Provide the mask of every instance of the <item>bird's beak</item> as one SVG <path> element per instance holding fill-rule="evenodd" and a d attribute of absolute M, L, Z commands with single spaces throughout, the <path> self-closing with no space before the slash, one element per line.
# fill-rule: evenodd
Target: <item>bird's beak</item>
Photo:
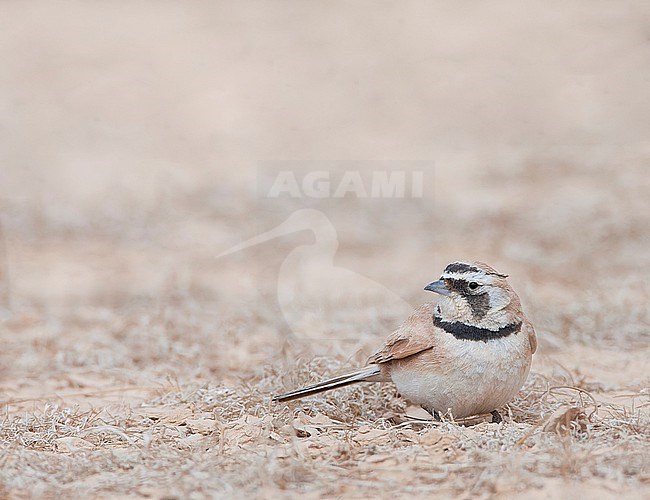
<path fill-rule="evenodd" d="M 444 280 L 438 280 L 427 285 L 424 289 L 425 290 L 447 296 L 450 295 L 450 291 L 446 287 Z"/>

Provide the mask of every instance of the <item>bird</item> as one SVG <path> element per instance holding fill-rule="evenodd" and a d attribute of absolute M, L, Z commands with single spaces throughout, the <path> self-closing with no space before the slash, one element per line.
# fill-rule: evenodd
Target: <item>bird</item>
<path fill-rule="evenodd" d="M 272 398 L 276 402 L 285 402 L 361 382 L 393 382 L 399 394 L 412 403 L 420 406 L 438 420 L 445 418 L 461 419 L 476 415 L 491 414 L 493 422 L 502 422 L 499 409 L 514 398 L 526 381 L 537 346 L 535 329 L 522 310 L 520 299 L 507 280 L 508 275 L 500 273 L 485 263 L 476 261 L 455 261 L 446 266 L 439 279 L 428 284 L 423 289 L 436 294 L 436 299 L 419 306 L 368 360 L 367 365 L 359 370 Z"/>

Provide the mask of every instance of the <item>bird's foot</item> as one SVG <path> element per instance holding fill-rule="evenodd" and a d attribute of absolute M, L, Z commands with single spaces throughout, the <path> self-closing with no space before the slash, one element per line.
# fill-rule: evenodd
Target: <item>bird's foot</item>
<path fill-rule="evenodd" d="M 504 420 L 503 419 L 500 413 L 496 410 L 495 410 L 491 412 L 492 418 L 492 423 L 500 423 Z"/>
<path fill-rule="evenodd" d="M 423 405 L 420 406 L 426 411 L 432 415 L 435 421 L 440 422 L 442 421 L 442 419 L 439 412 L 433 409 L 426 407 Z"/>

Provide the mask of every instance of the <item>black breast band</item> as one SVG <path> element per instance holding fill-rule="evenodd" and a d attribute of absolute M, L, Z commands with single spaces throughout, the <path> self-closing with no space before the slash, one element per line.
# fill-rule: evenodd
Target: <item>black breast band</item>
<path fill-rule="evenodd" d="M 511 324 L 496 330 L 492 330 L 484 328 L 480 328 L 458 322 L 447 322 L 434 315 L 433 320 L 434 325 L 453 335 L 455 338 L 463 340 L 482 341 L 487 342 L 488 340 L 506 337 L 512 334 L 516 334 L 520 331 L 522 324 L 521 322 Z"/>

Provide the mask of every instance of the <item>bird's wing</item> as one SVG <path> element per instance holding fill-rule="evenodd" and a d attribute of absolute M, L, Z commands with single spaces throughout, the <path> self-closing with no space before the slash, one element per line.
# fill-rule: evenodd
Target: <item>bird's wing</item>
<path fill-rule="evenodd" d="M 536 333 L 532 324 L 527 320 L 525 319 L 523 329 L 528 334 L 528 338 L 531 350 L 531 354 L 535 353 L 537 348 L 537 344 Z"/>
<path fill-rule="evenodd" d="M 413 313 L 394 333 L 390 335 L 382 347 L 369 358 L 368 362 L 371 364 L 380 364 L 388 362 L 392 360 L 404 358 L 432 348 L 436 342 L 436 328 L 433 324 L 432 317 L 433 315 L 434 303 L 428 303 L 418 307 Z"/>

